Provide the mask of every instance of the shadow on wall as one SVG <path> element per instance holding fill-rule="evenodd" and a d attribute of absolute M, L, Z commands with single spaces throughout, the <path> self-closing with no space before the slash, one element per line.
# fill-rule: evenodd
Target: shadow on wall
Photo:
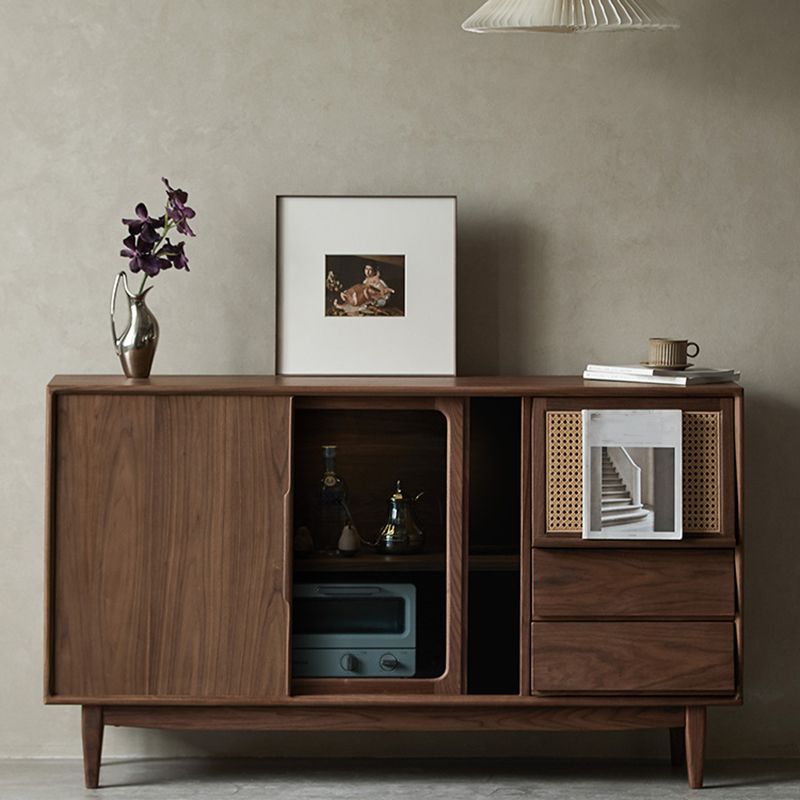
<path fill-rule="evenodd" d="M 798 739 L 794 736 L 794 752 L 787 750 L 786 731 L 797 730 L 797 720 L 800 716 L 800 682 L 785 679 L 788 674 L 795 674 L 800 658 L 800 628 L 790 615 L 800 604 L 800 537 L 797 531 L 797 500 L 800 495 L 800 396 L 790 403 L 757 390 L 745 392 L 745 593 L 744 614 L 745 636 L 745 705 L 730 721 L 737 730 L 749 729 L 753 741 L 759 742 L 757 755 L 797 755 Z M 737 733 L 713 732 L 713 725 L 710 730 L 714 739 L 726 739 L 726 750 L 736 755 L 736 745 L 727 739 Z"/>
<path fill-rule="evenodd" d="M 536 331 L 530 328 L 540 317 L 534 308 L 521 302 L 527 293 L 525 285 L 537 275 L 544 236 L 532 219 L 519 217 L 513 210 L 509 209 L 491 219 L 463 216 L 459 218 L 457 291 L 457 371 L 458 375 L 513 374 L 523 372 L 530 341 L 536 341 Z"/>

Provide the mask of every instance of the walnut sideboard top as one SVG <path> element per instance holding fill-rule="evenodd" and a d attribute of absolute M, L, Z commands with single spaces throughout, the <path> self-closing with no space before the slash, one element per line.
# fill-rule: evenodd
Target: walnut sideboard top
<path fill-rule="evenodd" d="M 660 397 L 738 397 L 743 395 L 742 387 L 734 383 L 715 383 L 688 387 L 584 380 L 575 376 L 384 377 L 359 378 L 339 377 L 295 377 L 254 375 L 204 376 L 194 375 L 158 376 L 145 380 L 128 379 L 122 376 L 60 375 L 54 377 L 47 389 L 52 393 L 60 393 L 203 394 L 324 395 L 359 395 L 511 396 Z"/>

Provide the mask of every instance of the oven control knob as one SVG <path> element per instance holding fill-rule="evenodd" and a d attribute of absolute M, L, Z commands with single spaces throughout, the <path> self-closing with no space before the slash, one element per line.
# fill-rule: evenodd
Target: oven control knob
<path fill-rule="evenodd" d="M 389 672 L 394 671 L 399 665 L 398 659 L 391 653 L 384 653 L 379 660 L 379 665 L 381 670 Z"/>
<path fill-rule="evenodd" d="M 354 655 L 347 653 L 342 656 L 340 660 L 340 664 L 343 670 L 347 672 L 355 672 L 357 668 L 358 664 L 358 659 Z"/>

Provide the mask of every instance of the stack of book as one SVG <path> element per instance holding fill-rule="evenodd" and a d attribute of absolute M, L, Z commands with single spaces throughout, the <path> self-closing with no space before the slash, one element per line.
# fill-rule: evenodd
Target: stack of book
<path fill-rule="evenodd" d="M 584 379 L 604 381 L 615 381 L 658 384 L 681 386 L 689 386 L 701 384 L 737 381 L 741 378 L 740 372 L 732 369 L 719 369 L 691 366 L 684 369 L 675 369 L 637 365 L 601 365 L 589 364 L 583 374 Z"/>

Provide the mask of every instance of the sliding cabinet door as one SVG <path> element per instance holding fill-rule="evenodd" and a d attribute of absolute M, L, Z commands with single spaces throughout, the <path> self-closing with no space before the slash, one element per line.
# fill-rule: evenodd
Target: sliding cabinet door
<path fill-rule="evenodd" d="M 119 699 L 261 700 L 288 694 L 289 587 L 285 563 L 287 535 L 286 498 L 289 491 L 291 400 L 287 398 L 237 396 L 63 395 L 54 398 L 51 464 L 52 497 L 50 543 L 49 664 L 46 693 L 51 701 L 86 702 Z"/>

